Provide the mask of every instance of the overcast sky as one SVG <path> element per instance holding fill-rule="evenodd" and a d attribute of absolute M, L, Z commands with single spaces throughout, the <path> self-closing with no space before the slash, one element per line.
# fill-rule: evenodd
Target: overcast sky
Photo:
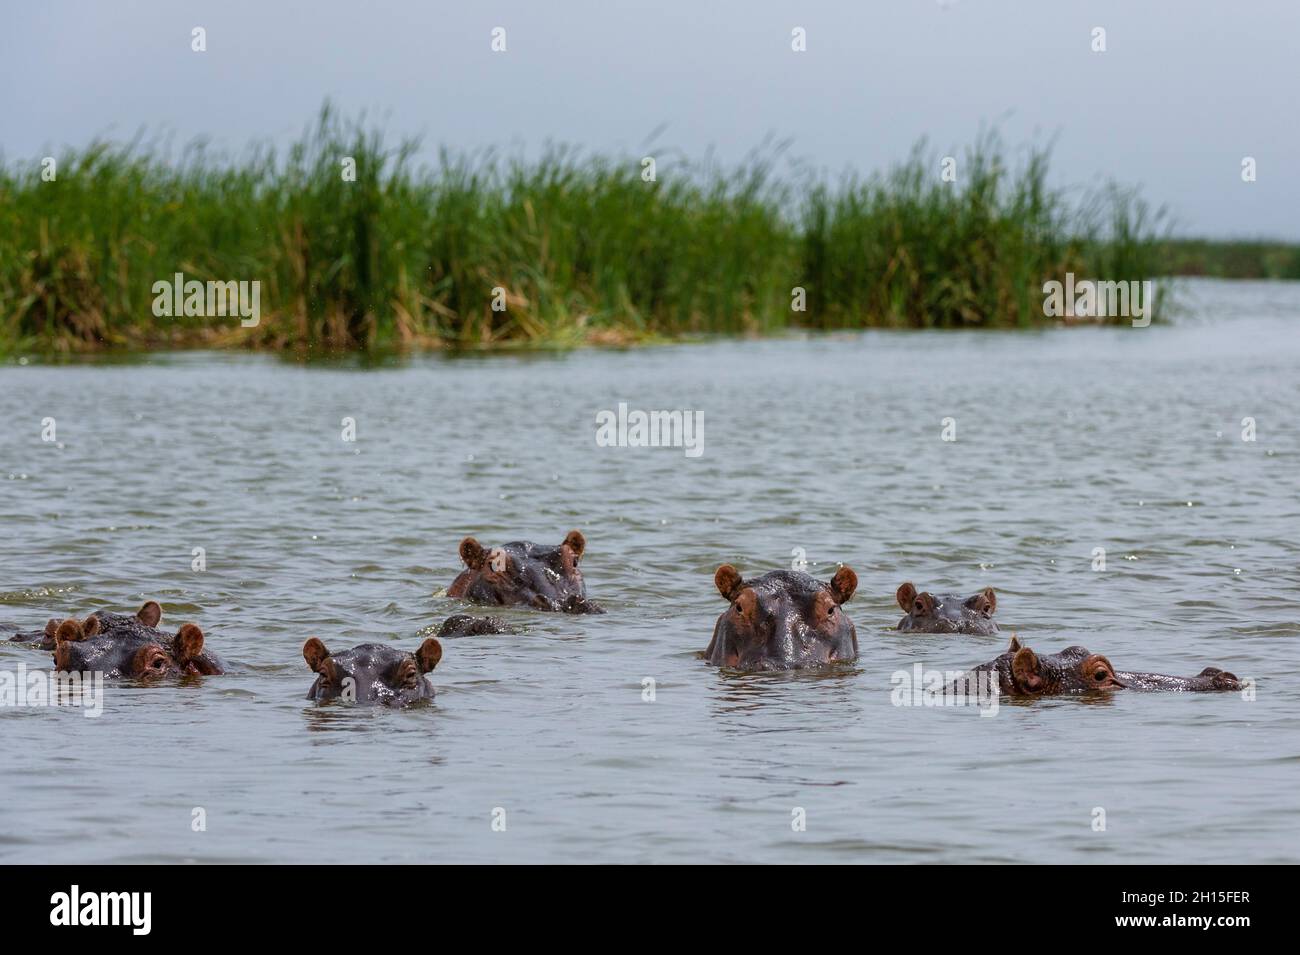
<path fill-rule="evenodd" d="M 185 140 L 202 134 L 234 150 L 257 138 L 285 142 L 299 134 L 327 96 L 350 113 L 367 108 L 394 134 L 422 134 L 428 146 L 538 145 L 550 139 L 601 151 L 635 153 L 655 129 L 667 126 L 656 141 L 697 157 L 711 146 L 723 160 L 737 160 L 769 134 L 792 140 L 791 153 L 834 172 L 851 168 L 867 173 L 904 157 L 921 136 L 943 153 L 971 142 L 983 124 L 996 126 L 1011 145 L 1056 140 L 1054 172 L 1058 184 L 1087 186 L 1109 179 L 1140 186 L 1146 198 L 1170 206 L 1184 235 L 1300 237 L 1300 3 L 1295 0 L 724 0 L 533 0 L 461 3 L 354 0 L 278 3 L 268 0 L 79 2 L 5 3 L 0 18 L 0 150 L 9 163 L 104 135 L 127 138 L 143 127 Z M 1257 160 L 1257 182 L 1242 182 L 1241 162 L 1248 155 Z M 191 51 L 191 28 L 207 30 L 207 52 Z M 491 30 L 506 30 L 507 53 L 491 52 Z M 790 50 L 794 27 L 806 29 L 807 52 Z M 1091 51 L 1093 28 L 1105 28 L 1106 52 Z"/>

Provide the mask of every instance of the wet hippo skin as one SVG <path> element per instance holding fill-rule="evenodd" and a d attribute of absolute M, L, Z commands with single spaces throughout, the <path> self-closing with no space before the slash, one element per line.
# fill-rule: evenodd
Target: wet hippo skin
<path fill-rule="evenodd" d="M 829 583 L 797 571 L 773 571 L 746 581 L 732 565 L 724 564 L 715 573 L 715 587 L 731 605 L 717 620 L 711 642 L 703 655 L 714 666 L 750 671 L 799 669 L 855 660 L 858 653 L 855 627 L 841 606 L 852 598 L 857 586 L 857 576 L 850 567 L 841 567 Z"/>

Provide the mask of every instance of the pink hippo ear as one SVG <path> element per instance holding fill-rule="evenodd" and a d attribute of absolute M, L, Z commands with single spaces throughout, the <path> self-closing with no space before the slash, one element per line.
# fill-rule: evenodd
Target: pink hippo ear
<path fill-rule="evenodd" d="M 849 566 L 842 566 L 833 577 L 830 583 L 831 592 L 837 604 L 842 604 L 848 602 L 854 594 L 858 585 L 858 579 L 856 574 Z"/>
<path fill-rule="evenodd" d="M 1040 691 L 1045 684 L 1040 673 L 1040 663 L 1034 652 L 1029 647 L 1021 646 L 1015 653 L 1012 659 L 1011 668 L 1013 680 L 1017 687 L 1026 693 L 1034 693 Z"/>
<path fill-rule="evenodd" d="M 992 616 L 996 609 L 997 600 L 993 588 L 989 587 L 967 600 L 964 604 L 975 612 Z"/>
<path fill-rule="evenodd" d="M 913 603 L 917 595 L 917 591 L 911 582 L 905 582 L 896 590 L 896 600 L 904 612 L 909 613 L 913 610 Z"/>
<path fill-rule="evenodd" d="M 142 605 L 136 616 L 137 620 L 147 626 L 152 627 L 156 627 L 160 621 L 162 616 L 162 610 L 160 606 L 157 602 L 151 600 Z"/>
<path fill-rule="evenodd" d="M 575 529 L 570 531 L 564 540 L 561 546 L 567 546 L 573 551 L 575 564 L 581 558 L 585 550 L 586 543 L 584 535 L 579 530 Z"/>
<path fill-rule="evenodd" d="M 441 645 L 435 638 L 427 638 L 416 651 L 414 656 L 421 673 L 426 673 L 434 669 L 440 661 L 443 653 Z"/>
<path fill-rule="evenodd" d="M 82 624 L 74 619 L 68 619 L 61 622 L 56 629 L 55 636 L 56 643 L 84 641 L 88 636 Z M 98 623 L 97 618 L 90 618 Z"/>
<path fill-rule="evenodd" d="M 743 586 L 743 580 L 739 572 L 730 563 L 719 566 L 715 574 L 715 585 L 723 598 L 729 601 L 735 600 Z"/>
<path fill-rule="evenodd" d="M 474 537 L 468 536 L 462 540 L 459 546 L 459 555 L 468 568 L 472 570 L 480 570 L 486 562 L 487 554 L 485 550 Z"/>
<path fill-rule="evenodd" d="M 322 663 L 329 657 L 329 653 L 322 641 L 313 636 L 303 646 L 303 656 L 308 666 L 313 672 L 322 673 Z"/>
<path fill-rule="evenodd" d="M 203 652 L 204 636 L 200 628 L 191 622 L 182 625 L 173 641 L 173 655 L 177 663 L 183 667 Z"/>

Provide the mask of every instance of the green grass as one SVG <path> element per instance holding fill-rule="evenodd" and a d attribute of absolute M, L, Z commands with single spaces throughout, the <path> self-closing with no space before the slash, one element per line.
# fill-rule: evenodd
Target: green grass
<path fill-rule="evenodd" d="M 996 139 L 985 135 L 958 161 L 956 182 L 941 182 L 939 159 L 919 148 L 907 162 L 877 177 L 833 182 L 806 172 L 779 176 L 775 149 L 732 168 L 660 161 L 657 183 L 642 181 L 640 157 L 613 160 L 555 147 L 536 159 L 443 151 L 432 166 L 417 165 L 418 142 L 390 143 L 363 119 L 346 121 L 326 106 L 299 142 L 281 155 L 263 147 L 235 160 L 214 156 L 198 144 L 173 157 L 159 146 L 99 144 L 59 157 L 56 182 L 42 182 L 39 162 L 0 163 L 0 350 L 74 351 L 106 347 L 238 346 L 329 351 L 433 346 L 466 348 L 616 343 L 697 334 L 771 333 L 792 327 L 1016 327 L 1043 323 L 1041 283 L 1071 270 L 1081 277 L 1124 279 L 1160 275 L 1164 221 L 1130 193 L 1114 188 L 1081 199 L 1048 187 L 1048 151 L 1032 150 L 1013 165 Z M 230 318 L 153 316 L 153 284 L 179 271 L 189 280 L 260 280 L 262 324 L 249 330 Z M 356 182 L 343 181 L 340 159 L 356 159 Z M 793 288 L 806 289 L 806 311 L 792 310 Z M 503 288 L 507 309 L 493 310 L 494 288 Z"/>
<path fill-rule="evenodd" d="M 1172 239 L 1160 244 L 1158 257 L 1160 274 L 1200 276 L 1241 279 L 1300 279 L 1300 245 L 1263 240 L 1255 241 L 1219 241 L 1200 239 Z"/>

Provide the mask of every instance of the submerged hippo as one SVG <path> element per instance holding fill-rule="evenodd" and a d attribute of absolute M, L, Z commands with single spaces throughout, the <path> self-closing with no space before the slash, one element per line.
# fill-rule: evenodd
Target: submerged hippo
<path fill-rule="evenodd" d="M 99 611 L 82 622 L 83 632 L 87 626 L 91 626 L 102 632 L 129 627 L 141 627 L 156 628 L 161 620 L 162 612 L 161 606 L 155 601 L 150 600 L 145 603 L 135 615 L 120 614 L 109 611 Z M 10 638 L 16 642 L 31 642 L 46 650 L 55 650 L 56 633 L 63 620 L 51 617 L 43 631 L 29 631 L 16 633 Z M 89 622 L 93 617 L 98 622 L 92 626 Z"/>
<path fill-rule="evenodd" d="M 54 665 L 56 670 L 72 672 L 101 671 L 106 678 L 154 678 L 169 675 L 208 675 L 224 673 L 224 668 L 219 659 L 204 650 L 204 636 L 200 628 L 192 623 L 183 624 L 175 635 L 170 636 L 154 628 L 142 625 L 119 626 L 115 629 L 103 630 L 97 615 L 91 615 L 84 623 L 65 619 L 55 630 Z"/>
<path fill-rule="evenodd" d="M 1187 677 L 1116 670 L 1107 658 L 1079 646 L 1069 647 L 1055 654 L 1037 654 L 1013 636 L 1008 649 L 994 660 L 974 668 L 973 673 L 992 671 L 996 673 L 1001 693 L 1014 696 L 1034 696 L 1078 692 L 1112 690 L 1222 691 L 1243 689 L 1243 684 L 1235 675 L 1213 667 L 1207 667 L 1194 677 Z"/>
<path fill-rule="evenodd" d="M 732 604 L 717 620 L 711 642 L 703 655 L 711 665 L 749 671 L 798 669 L 857 659 L 856 628 L 840 606 L 850 600 L 857 587 L 857 576 L 849 566 L 841 567 L 828 584 L 799 571 L 773 571 L 746 582 L 731 564 L 720 565 L 714 577 L 718 592 Z"/>
<path fill-rule="evenodd" d="M 147 601 L 135 615 L 121 614 L 109 611 L 99 611 L 89 616 L 79 624 L 75 619 L 61 622 L 80 626 L 66 632 L 83 634 L 81 639 L 95 637 L 103 644 L 115 642 L 125 646 L 136 644 L 155 644 L 170 648 L 176 647 L 179 634 L 169 634 L 159 628 L 163 611 L 156 601 Z M 179 655 L 179 651 L 172 654 L 181 670 L 185 675 L 221 675 L 227 670 L 224 661 L 212 650 L 203 645 L 203 632 L 195 625 L 191 623 L 182 626 L 181 631 L 190 626 L 200 639 L 195 652 Z"/>
<path fill-rule="evenodd" d="M 367 643 L 332 655 L 318 638 L 312 637 L 303 646 L 303 655 L 309 668 L 318 674 L 307 695 L 307 699 L 320 700 L 342 698 L 349 702 L 373 704 L 403 705 L 434 697 L 434 688 L 424 675 L 436 667 L 442 656 L 442 647 L 436 638 L 427 638 L 413 654 L 385 644 Z"/>
<path fill-rule="evenodd" d="M 907 615 L 897 625 L 897 630 L 927 633 L 959 633 L 979 635 L 991 635 L 998 632 L 998 626 L 993 619 L 997 603 L 995 592 L 991 587 L 965 599 L 957 595 L 935 595 L 927 592 L 919 593 L 911 582 L 906 582 L 897 589 L 896 596 L 899 605 Z"/>
<path fill-rule="evenodd" d="M 547 547 L 529 542 L 512 542 L 486 550 L 474 537 L 467 537 L 460 543 L 459 554 L 466 567 L 457 577 L 448 590 L 449 596 L 463 598 L 476 603 L 502 606 L 517 605 L 543 610 L 576 613 L 604 613 L 603 609 L 587 599 L 584 581 L 578 565 L 585 550 L 585 537 L 577 530 L 572 530 L 558 547 Z"/>
<path fill-rule="evenodd" d="M 506 624 L 501 618 L 491 616 L 478 618 L 463 614 L 457 614 L 448 618 L 442 625 L 437 635 L 440 638 L 483 635 L 500 634 L 508 632 Z"/>

